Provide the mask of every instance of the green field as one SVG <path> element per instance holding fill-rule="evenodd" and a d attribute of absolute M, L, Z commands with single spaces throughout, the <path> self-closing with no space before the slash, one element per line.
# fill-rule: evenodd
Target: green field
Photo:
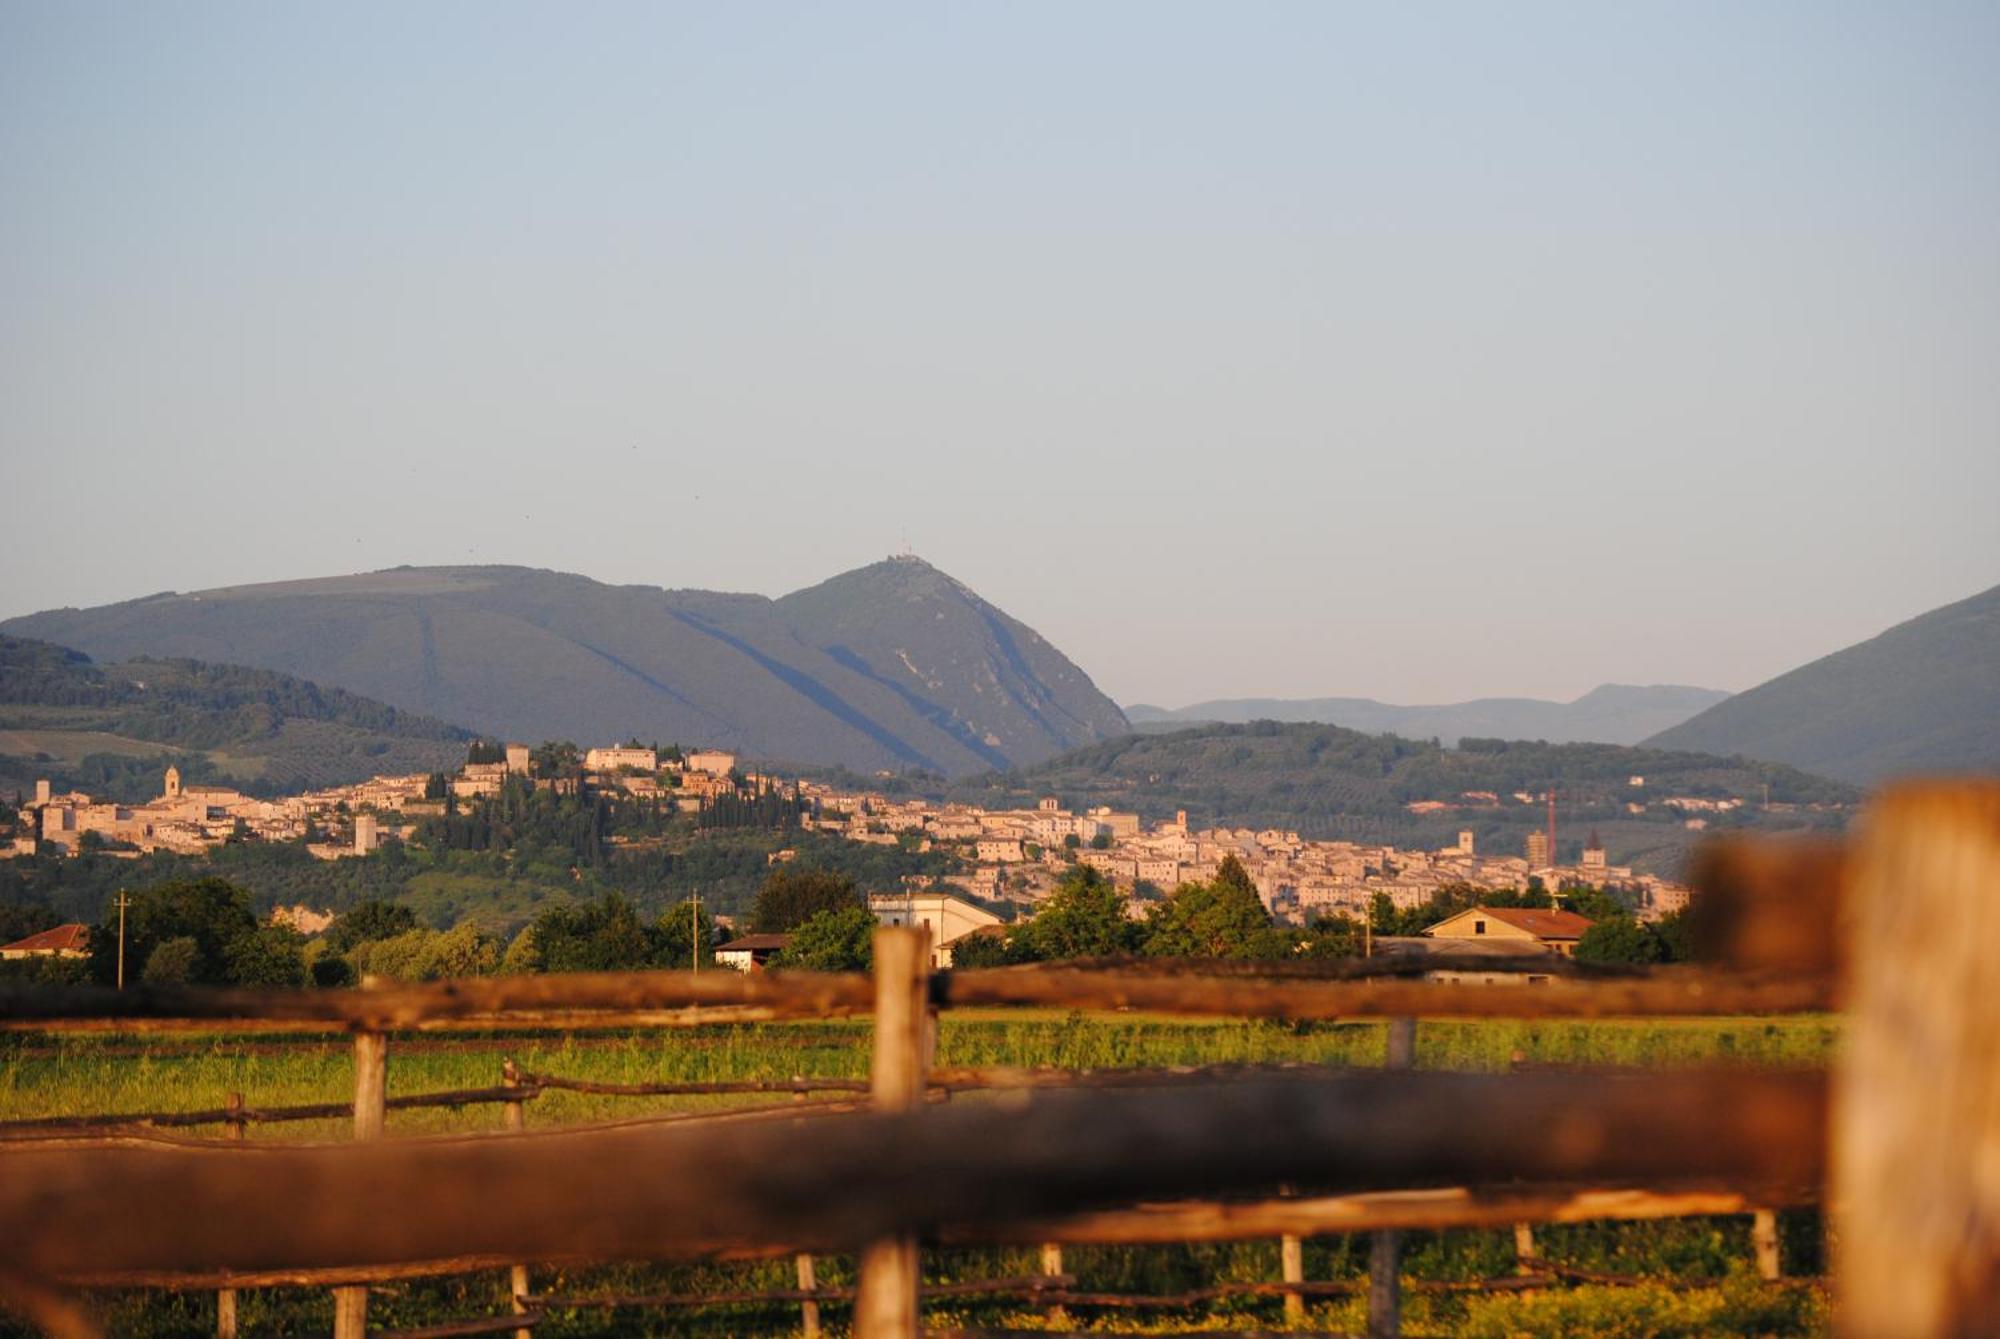
<path fill-rule="evenodd" d="M 1637 1288 L 1580 1287 L 1530 1295 L 1406 1296 L 1408 1333 L 1465 1335 L 1823 1333 L 1824 1289 L 1808 1283 L 1762 1284 L 1751 1275 L 1747 1219 L 1717 1218 L 1545 1228 L 1536 1235 L 1544 1256 L 1578 1268 L 1664 1280 Z M 254 1107 L 345 1101 L 352 1093 L 348 1043 L 342 1037 L 10 1035 L 0 1039 L 0 1119 L 221 1107 L 234 1091 Z M 602 1035 L 399 1037 L 390 1044 L 391 1095 L 495 1085 L 505 1057 L 534 1072 L 617 1083 L 866 1075 L 870 1029 L 865 1020 Z M 1383 1056 L 1384 1028 L 1375 1022 L 1298 1025 L 1121 1015 L 960 1011 L 941 1019 L 937 1064 L 1086 1068 L 1284 1062 L 1377 1065 Z M 1479 1070 L 1566 1064 L 1824 1063 L 1837 1040 L 1830 1018 L 1586 1022 L 1425 1022 L 1418 1031 L 1419 1066 Z M 1278 1278 L 1276 1241 L 1169 1247 L 1071 1249 L 1065 1265 L 1088 1290 L 1170 1294 L 1224 1280 Z M 612 1267 L 535 1275 L 536 1288 L 572 1292 L 735 1290 L 792 1286 L 789 1260 L 768 1263 Z M 742 1307 L 694 1313 L 583 1311 L 550 1315 L 537 1335 L 774 1333 L 797 1327 L 795 1307 Z M 370 1320 L 389 1328 L 494 1314 L 505 1306 L 505 1276 L 496 1275 L 393 1286 L 378 1292 Z M 1411 1234 L 1404 1267 L 1409 1279 L 1474 1279 L 1512 1272 L 1511 1233 L 1454 1231 Z M 1283 1316 L 1277 1299 L 1239 1299 L 1184 1313 L 1078 1311 L 1067 1323 L 1090 1329 L 1279 1328 Z M 787 1100 L 777 1096 L 623 1098 L 547 1092 L 527 1108 L 531 1126 Z M 212 1332 L 212 1297 L 119 1293 L 99 1297 L 116 1334 L 167 1335 Z M 327 1332 L 331 1313 L 326 1295 L 288 1289 L 245 1296 L 246 1333 L 296 1335 Z M 927 1251 L 925 1277 L 941 1281 L 1034 1273 L 1032 1250 Z M 927 1308 L 927 1323 L 1036 1328 L 1047 1323 L 1041 1310 L 985 1300 Z M 1366 1272 L 1366 1239 L 1333 1237 L 1307 1243 L 1307 1278 L 1357 1278 Z M 498 1126 L 497 1106 L 390 1113 L 392 1134 Z M 1818 1215 L 1802 1211 L 1782 1216 L 1788 1274 L 1821 1274 Z M 1352 1332 L 1363 1322 L 1358 1298 L 1313 1304 L 1309 1328 Z M 251 1127 L 251 1138 L 342 1138 L 343 1120 Z M 822 1284 L 850 1280 L 853 1261 L 833 1256 L 821 1263 Z M 845 1308 L 827 1306 L 828 1329 L 844 1327 Z"/>

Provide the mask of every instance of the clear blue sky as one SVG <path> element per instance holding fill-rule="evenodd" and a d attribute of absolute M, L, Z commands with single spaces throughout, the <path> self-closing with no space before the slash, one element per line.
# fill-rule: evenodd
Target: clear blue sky
<path fill-rule="evenodd" d="M 407 563 L 516 562 L 627 582 L 781 592 L 909 545 L 1051 637 L 1122 701 L 1348 693 L 1409 702 L 1508 692 L 1567 697 L 1605 680 L 1743 687 L 2000 578 L 2000 6 L 1881 3 L 666 5 L 0 2 L 0 613 Z"/>

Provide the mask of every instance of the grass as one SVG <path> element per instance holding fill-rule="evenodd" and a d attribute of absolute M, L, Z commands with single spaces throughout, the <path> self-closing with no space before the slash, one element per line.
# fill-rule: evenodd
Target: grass
<path fill-rule="evenodd" d="M 345 1038 L 197 1035 L 125 1037 L 92 1033 L 0 1036 L 0 1119 L 218 1108 L 236 1091 L 253 1107 L 346 1101 L 351 1094 L 351 1051 Z M 866 1020 L 816 1023 L 724 1026 L 661 1032 L 397 1038 L 389 1046 L 391 1095 L 496 1085 L 506 1057 L 530 1071 L 620 1083 L 866 1076 L 870 1033 Z M 958 1011 L 940 1019 L 938 1065 L 1111 1068 L 1290 1062 L 1374 1066 L 1384 1058 L 1384 1027 L 1376 1022 L 1289 1025 L 1267 1022 L 1029 1011 Z M 1829 1017 L 1672 1020 L 1426 1022 L 1417 1030 L 1419 1067 L 1496 1071 L 1518 1064 L 1684 1065 L 1713 1061 L 1780 1064 L 1823 1063 L 1834 1046 L 1836 1026 Z M 549 1091 L 530 1108 L 533 1123 L 565 1123 L 746 1102 L 743 1097 L 623 1098 Z M 406 1133 L 471 1128 L 498 1112 L 474 1109 L 393 1112 L 390 1128 Z M 255 1137 L 333 1137 L 339 1122 L 253 1127 Z"/>
<path fill-rule="evenodd" d="M 1824 1289 L 1793 1283 L 1769 1286 L 1745 1275 L 1751 1255 L 1746 1218 L 1539 1227 L 1538 1251 L 1580 1268 L 1662 1280 L 1631 1288 L 1578 1287 L 1531 1295 L 1406 1296 L 1406 1332 L 1442 1335 L 1820 1334 L 1826 1329 Z M 235 1091 L 256 1107 L 343 1101 L 351 1095 L 350 1044 L 340 1037 L 0 1035 L 0 1118 L 217 1108 Z M 866 1076 L 870 1036 L 866 1019 L 618 1034 L 400 1037 L 390 1043 L 390 1094 L 496 1085 L 504 1057 L 531 1071 L 612 1082 Z M 1373 1022 L 1297 1025 L 1145 1015 L 963 1010 L 940 1019 L 938 1065 L 1121 1067 L 1286 1062 L 1374 1066 L 1383 1060 L 1384 1027 Z M 1838 1039 L 1830 1017 L 1422 1023 L 1418 1031 L 1419 1066 L 1498 1071 L 1517 1064 L 1824 1063 Z M 1064 1264 L 1090 1290 L 1175 1293 L 1223 1279 L 1276 1279 L 1277 1242 L 1254 1242 L 1071 1249 Z M 537 1289 L 584 1293 L 792 1287 L 790 1260 L 537 1271 Z M 578 1310 L 549 1317 L 538 1336 L 770 1333 L 796 1329 L 797 1309 L 778 1305 L 689 1312 Z M 391 1328 L 495 1314 L 505 1308 L 505 1275 L 493 1274 L 398 1285 L 378 1291 L 370 1320 Z M 1411 1278 L 1476 1279 L 1513 1271 L 1511 1232 L 1452 1231 L 1409 1234 L 1403 1266 Z M 213 1297 L 121 1292 L 99 1295 L 110 1332 L 146 1337 L 213 1332 Z M 1186 1314 L 1079 1312 L 1071 1325 L 1106 1330 L 1278 1328 L 1284 1322 L 1276 1299 L 1233 1299 Z M 549 1091 L 528 1107 L 531 1126 L 788 1100 L 756 1097 L 620 1098 Z M 322 1294 L 285 1289 L 244 1296 L 245 1332 L 280 1335 L 325 1333 L 331 1305 Z M 926 1251 L 926 1277 L 940 1280 L 1035 1273 L 1032 1250 Z M 927 1308 L 927 1323 L 1004 1328 L 1044 1328 L 1042 1310 L 986 1299 Z M 1336 1236 L 1307 1242 L 1307 1278 L 1355 1278 L 1366 1272 L 1366 1239 Z M 496 1127 L 501 1113 L 493 1106 L 390 1113 L 392 1134 Z M 1782 1216 L 1788 1272 L 1821 1273 L 1818 1215 L 1806 1211 Z M 1360 1330 L 1360 1300 L 1337 1299 L 1310 1307 L 1308 1329 Z M 251 1138 L 344 1138 L 347 1121 L 251 1127 Z M 822 1283 L 851 1282 L 852 1259 L 823 1260 Z M 829 1332 L 845 1327 L 845 1307 L 827 1307 Z"/>

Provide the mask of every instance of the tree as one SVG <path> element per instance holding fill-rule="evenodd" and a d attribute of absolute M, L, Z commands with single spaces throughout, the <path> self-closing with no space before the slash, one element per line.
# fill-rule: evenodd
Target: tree
<path fill-rule="evenodd" d="M 1016 931 L 1019 927 L 988 927 L 959 938 L 951 947 L 953 969 L 1007 966 L 1026 960 L 1025 945 L 1019 942 Z"/>
<path fill-rule="evenodd" d="M 309 959 L 308 972 L 311 985 L 321 988 L 342 988 L 355 984 L 356 976 L 351 964 L 344 958 L 330 953 Z"/>
<path fill-rule="evenodd" d="M 872 942 L 877 920 L 864 906 L 849 905 L 818 911 L 792 931 L 791 943 L 772 961 L 777 967 L 821 971 L 864 971 L 872 968 Z"/>
<path fill-rule="evenodd" d="M 536 777 L 553 778 L 572 776 L 580 772 L 582 763 L 582 754 L 576 745 L 567 741 L 546 741 L 532 750 L 530 756 L 531 771 Z"/>
<path fill-rule="evenodd" d="M 688 898 L 663 912 L 656 924 L 659 939 L 661 962 L 669 968 L 692 966 L 697 949 L 703 967 L 713 965 L 716 940 L 714 921 L 705 907 Z"/>
<path fill-rule="evenodd" d="M 499 945 L 468 922 L 445 932 L 416 928 L 391 938 L 367 941 L 355 949 L 350 958 L 359 974 L 404 981 L 420 981 L 462 978 L 491 974 L 499 966 Z"/>
<path fill-rule="evenodd" d="M 1270 955 L 1275 945 L 1258 937 L 1271 927 L 1271 919 L 1246 871 L 1234 855 L 1224 859 L 1214 881 L 1181 885 L 1166 901 L 1155 905 L 1148 917 L 1145 952 L 1154 956 L 1232 958 Z"/>
<path fill-rule="evenodd" d="M 1307 928 L 1295 948 L 1296 956 L 1319 959 L 1360 957 L 1363 947 L 1363 930 L 1361 925 L 1343 912 L 1333 916 L 1315 919 Z"/>
<path fill-rule="evenodd" d="M 521 929 L 508 945 L 502 957 L 499 970 L 502 974 L 513 975 L 533 973 L 542 971 L 542 961 L 538 944 L 535 939 L 533 924 Z"/>
<path fill-rule="evenodd" d="M 1557 900 L 1562 909 L 1571 911 L 1594 920 L 1629 918 L 1630 913 L 1624 904 L 1609 893 L 1586 885 L 1565 887 L 1558 896 Z"/>
<path fill-rule="evenodd" d="M 1574 956 L 1579 962 L 1647 965 L 1661 961 L 1664 947 L 1650 929 L 1627 915 L 1618 915 L 1598 920 L 1585 931 L 1578 942 Z"/>
<path fill-rule="evenodd" d="M 821 911 L 858 908 L 866 912 L 866 905 L 852 880 L 844 875 L 825 870 L 784 865 L 772 872 L 757 893 L 750 917 L 751 933 L 784 933 L 792 931 Z"/>
<path fill-rule="evenodd" d="M 1376 891 L 1371 897 L 1368 919 L 1369 930 L 1375 935 L 1393 935 L 1401 932 L 1401 917 L 1390 895 L 1383 891 Z"/>
<path fill-rule="evenodd" d="M 242 935 L 256 931 L 249 892 L 219 877 L 169 881 L 131 894 L 125 920 L 125 958 L 129 975 L 142 968 L 162 942 L 183 937 L 193 941 L 194 951 L 185 962 L 185 984 L 226 985 L 234 981 L 227 952 L 230 944 Z M 114 906 L 90 937 L 91 976 L 107 984 L 116 979 L 119 944 L 119 916 Z"/>
<path fill-rule="evenodd" d="M 410 907 L 393 904 L 379 899 L 370 899 L 361 902 L 339 917 L 325 932 L 325 938 L 334 952 L 345 955 L 360 943 L 390 938 L 416 928 L 417 923 L 414 911 Z"/>
<path fill-rule="evenodd" d="M 0 906 L 0 943 L 9 943 L 64 923 L 63 917 L 38 897 L 27 901 Z"/>
<path fill-rule="evenodd" d="M 1022 927 L 1021 936 L 1032 957 L 1045 960 L 1118 955 L 1133 950 L 1141 928 L 1125 915 L 1125 898 L 1101 872 L 1088 865 L 1077 865 L 1066 874 L 1032 920 Z"/>
<path fill-rule="evenodd" d="M 237 985 L 264 987 L 297 987 L 306 983 L 306 969 L 303 954 L 303 936 L 287 926 L 263 926 L 237 936 L 224 950 L 231 980 Z"/>
<path fill-rule="evenodd" d="M 551 972 L 614 971 L 642 969 L 660 965 L 662 944 L 658 929 L 643 922 L 629 901 L 611 892 L 596 902 L 546 908 L 533 924 L 533 938 L 543 970 Z"/>
<path fill-rule="evenodd" d="M 1688 922 L 1686 908 L 1664 916 L 1650 926 L 1661 947 L 1662 955 L 1661 960 L 1665 962 L 1689 962 L 1695 957 L 1693 937 Z"/>
<path fill-rule="evenodd" d="M 158 942 L 147 956 L 138 980 L 146 986 L 185 986 L 193 981 L 198 970 L 201 950 L 192 936 L 178 936 Z"/>

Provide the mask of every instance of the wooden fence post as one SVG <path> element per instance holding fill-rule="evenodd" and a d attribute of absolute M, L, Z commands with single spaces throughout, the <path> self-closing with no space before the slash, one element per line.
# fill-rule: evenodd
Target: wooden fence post
<path fill-rule="evenodd" d="M 923 927 L 882 927 L 875 930 L 873 944 L 875 985 L 874 1038 L 870 1077 L 873 1106 L 882 1111 L 907 1111 L 921 1102 L 926 1084 L 929 962 L 927 932 Z M 918 1303 L 919 1261 L 915 1238 L 899 1237 L 870 1243 L 862 1252 L 853 1327 L 854 1339 L 915 1339 L 919 1328 Z"/>
<path fill-rule="evenodd" d="M 1752 1221 L 1752 1240 L 1759 1277 L 1767 1281 L 1774 1281 L 1781 1277 L 1780 1243 L 1777 1231 L 1775 1211 L 1768 1209 L 1754 1210 Z"/>
<path fill-rule="evenodd" d="M 1380 1339 L 1400 1335 L 1400 1261 L 1401 1233 L 1392 1229 L 1373 1232 L 1371 1241 L 1367 1333 L 1370 1339 Z M 1395 1017 L 1387 1024 L 1385 1067 L 1392 1069 L 1409 1069 L 1414 1064 L 1416 1021 L 1413 1017 Z"/>
<path fill-rule="evenodd" d="M 1842 918 L 1847 935 L 1846 1026 L 1833 1080 L 1831 1171 L 1837 1333 L 1870 1339 L 1990 1334 L 2000 1306 L 2000 1060 L 2000 1009 L 1994 1006 L 1993 984 L 2000 939 L 2000 782 L 1968 781 L 1895 786 L 1876 800 L 1851 849 Z"/>
<path fill-rule="evenodd" d="M 1526 1222 L 1519 1222 L 1514 1225 L 1514 1238 L 1517 1261 L 1516 1268 L 1517 1274 L 1528 1274 L 1534 1272 L 1537 1259 L 1536 1246 L 1532 1225 Z"/>
<path fill-rule="evenodd" d="M 1064 1262 L 1062 1246 L 1058 1243 L 1043 1243 L 1040 1248 L 1039 1257 L 1040 1273 L 1047 1278 L 1064 1274 Z M 1045 1322 L 1053 1328 L 1067 1324 L 1067 1310 L 1059 1304 L 1045 1308 Z"/>
<path fill-rule="evenodd" d="M 813 1254 L 801 1253 L 795 1257 L 797 1287 L 802 1291 L 816 1291 L 816 1263 Z M 817 1339 L 820 1334 L 820 1309 L 818 1301 L 808 1298 L 801 1301 L 803 1339 Z"/>
<path fill-rule="evenodd" d="M 525 1315 L 529 1308 L 523 1298 L 530 1294 L 529 1268 L 524 1262 L 510 1266 L 510 1304 L 513 1315 Z M 525 1105 L 520 1099 L 503 1103 L 503 1128 L 510 1132 L 518 1133 L 525 1129 Z M 519 1086 L 519 1070 L 510 1057 L 503 1061 L 502 1073 L 503 1081 L 509 1087 Z M 531 1330 L 524 1328 L 515 1331 L 515 1339 L 533 1339 Z"/>
<path fill-rule="evenodd" d="M 1296 1235 L 1283 1235 L 1281 1239 L 1281 1276 L 1284 1283 L 1303 1283 L 1303 1239 Z M 1287 1325 L 1294 1328 L 1305 1322 L 1305 1298 L 1301 1292 L 1285 1292 L 1284 1297 L 1284 1314 Z"/>
<path fill-rule="evenodd" d="M 386 1035 L 373 1031 L 360 1031 L 354 1037 L 354 1135 L 357 1140 L 378 1140 L 384 1134 L 386 1115 Z M 365 1284 L 335 1288 L 335 1339 L 366 1339 L 368 1290 Z"/>
<path fill-rule="evenodd" d="M 235 1288 L 218 1289 L 217 1298 L 217 1339 L 238 1339 L 238 1297 Z M 243 1096 L 239 1091 L 227 1094 L 226 1105 L 231 1115 L 226 1127 L 226 1138 L 240 1143 L 245 1137 L 245 1128 L 241 1113 L 243 1106 Z"/>

